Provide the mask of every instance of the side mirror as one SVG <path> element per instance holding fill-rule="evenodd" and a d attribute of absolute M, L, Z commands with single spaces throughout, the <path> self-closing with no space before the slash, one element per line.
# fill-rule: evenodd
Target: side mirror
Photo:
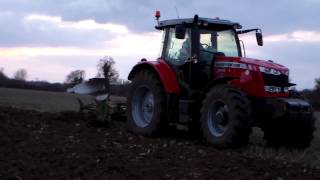
<path fill-rule="evenodd" d="M 186 29 L 184 25 L 176 25 L 175 30 L 175 38 L 178 39 L 185 39 Z"/>
<path fill-rule="evenodd" d="M 256 32 L 256 35 L 257 43 L 259 46 L 263 46 L 263 36 L 261 32 Z"/>

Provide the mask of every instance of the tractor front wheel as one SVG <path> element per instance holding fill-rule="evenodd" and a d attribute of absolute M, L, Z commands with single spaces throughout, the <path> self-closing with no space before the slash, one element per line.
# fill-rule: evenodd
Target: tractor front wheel
<path fill-rule="evenodd" d="M 251 133 L 251 128 L 249 125 L 249 102 L 246 96 L 239 90 L 228 85 L 219 85 L 214 87 L 207 93 L 206 97 L 203 101 L 201 111 L 201 118 L 200 120 L 204 138 L 208 143 L 213 145 L 219 148 L 235 148 L 248 143 L 249 134 Z"/>
<path fill-rule="evenodd" d="M 139 71 L 135 76 L 133 80 L 128 94 L 127 103 L 127 124 L 129 131 L 130 131 L 136 134 L 149 136 L 154 135 L 160 132 L 164 128 L 165 122 L 165 97 L 163 89 L 161 83 L 158 79 L 152 72 L 148 71 Z"/>

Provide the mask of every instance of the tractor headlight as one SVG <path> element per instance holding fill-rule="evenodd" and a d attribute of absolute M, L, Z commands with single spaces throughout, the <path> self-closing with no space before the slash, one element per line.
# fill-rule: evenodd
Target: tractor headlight
<path fill-rule="evenodd" d="M 280 93 L 281 91 L 281 87 L 271 86 L 266 86 L 264 87 L 266 92 L 275 93 Z"/>
<path fill-rule="evenodd" d="M 276 75 L 280 75 L 282 73 L 278 70 L 274 69 L 261 66 L 259 68 L 260 72 L 262 72 L 268 74 Z"/>

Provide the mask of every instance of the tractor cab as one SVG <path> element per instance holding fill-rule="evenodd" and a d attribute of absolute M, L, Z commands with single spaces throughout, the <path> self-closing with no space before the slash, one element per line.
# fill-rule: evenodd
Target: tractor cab
<path fill-rule="evenodd" d="M 180 19 L 175 19 L 162 21 L 158 21 L 157 30 L 163 30 L 164 36 L 161 57 L 163 59 L 174 69 L 178 75 L 178 79 L 182 88 L 187 90 L 189 95 L 205 88 L 211 80 L 215 79 L 214 74 L 214 68 L 216 57 L 243 57 L 239 40 L 238 38 L 238 34 L 247 33 L 247 32 L 256 31 L 256 34 L 258 45 L 263 45 L 261 29 L 238 30 L 242 28 L 240 24 L 238 23 L 227 20 L 222 20 L 218 18 L 212 19 L 199 17 L 195 14 L 194 18 Z M 159 19 L 160 15 L 156 16 L 157 20 Z"/>
<path fill-rule="evenodd" d="M 180 65 L 190 61 L 194 62 L 201 61 L 211 61 L 214 55 L 220 55 L 236 57 L 241 57 L 241 51 L 237 36 L 236 29 L 241 27 L 238 23 L 234 23 L 230 21 L 217 19 L 200 18 L 196 15 L 194 18 L 184 19 L 179 19 L 160 21 L 156 29 L 164 30 L 165 36 L 163 52 L 163 57 L 167 58 L 168 62 L 173 64 Z"/>

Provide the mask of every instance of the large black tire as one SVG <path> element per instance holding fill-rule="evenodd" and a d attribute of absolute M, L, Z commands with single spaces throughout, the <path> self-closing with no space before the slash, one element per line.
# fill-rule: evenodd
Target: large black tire
<path fill-rule="evenodd" d="M 206 142 L 218 148 L 237 148 L 248 143 L 249 136 L 251 132 L 251 128 L 249 124 L 250 111 L 249 102 L 246 96 L 239 90 L 228 85 L 219 85 L 212 88 L 207 94 L 203 102 L 201 110 L 201 116 L 200 120 L 204 138 Z"/>
<path fill-rule="evenodd" d="M 152 72 L 147 70 L 144 70 L 136 73 L 132 82 L 130 88 L 127 99 L 127 126 L 128 130 L 136 134 L 141 135 L 150 136 L 157 135 L 164 129 L 167 124 L 166 120 L 165 105 L 165 94 L 162 86 L 160 81 Z"/>
<path fill-rule="evenodd" d="M 313 138 L 313 134 L 315 130 L 315 118 L 312 113 L 306 113 L 298 115 L 300 113 L 296 113 L 298 117 L 289 116 L 287 115 L 281 118 L 272 119 L 266 124 L 261 128 L 264 132 L 264 138 L 267 142 L 267 145 L 277 148 L 284 147 L 290 149 L 304 149 L 310 146 L 310 144 Z"/>

